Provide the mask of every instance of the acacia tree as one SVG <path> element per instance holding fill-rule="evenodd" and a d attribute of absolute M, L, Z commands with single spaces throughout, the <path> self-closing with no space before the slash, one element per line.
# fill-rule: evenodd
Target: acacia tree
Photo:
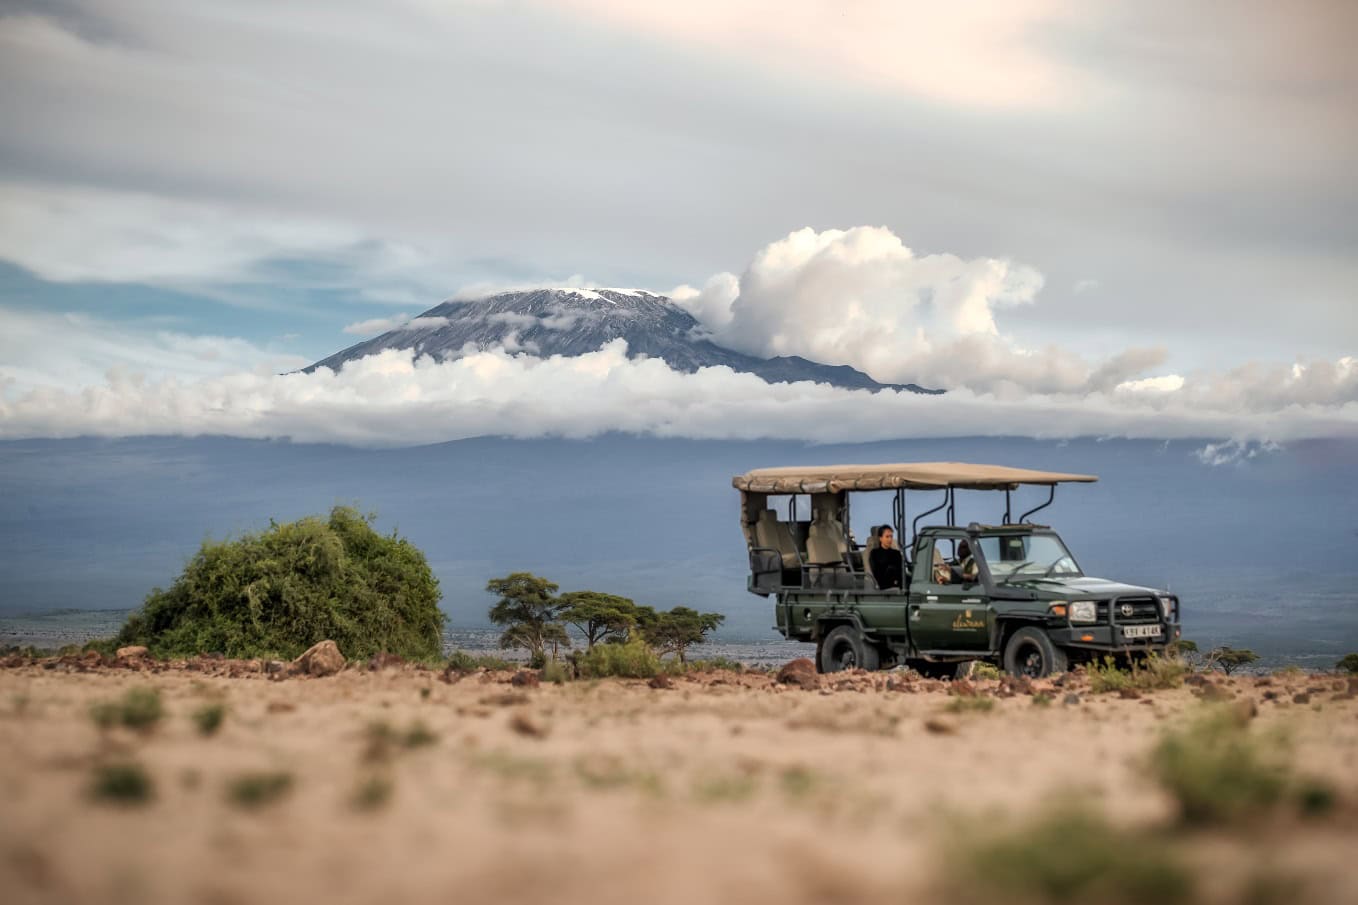
<path fill-rule="evenodd" d="M 717 613 L 700 613 L 690 608 L 681 606 L 660 613 L 650 607 L 638 607 L 638 629 L 648 643 L 662 653 L 671 652 L 675 654 L 680 663 L 686 663 L 686 651 L 689 646 L 703 642 L 709 632 L 714 631 L 724 620 L 724 615 Z"/>
<path fill-rule="evenodd" d="M 591 591 L 576 591 L 563 594 L 557 599 L 563 606 L 558 617 L 566 623 L 574 626 L 584 634 L 589 650 L 602 641 L 625 638 L 630 630 L 637 624 L 637 606 L 631 599 L 606 593 Z"/>
<path fill-rule="evenodd" d="M 1212 650 L 1208 656 L 1208 667 L 1219 666 L 1227 675 L 1231 675 L 1236 668 L 1257 661 L 1260 657 L 1250 649 L 1236 649 L 1226 646 L 1222 646 Z"/>
<path fill-rule="evenodd" d="M 499 600 L 488 610 L 490 622 L 506 627 L 499 640 L 500 647 L 506 649 L 519 648 L 529 651 L 531 662 L 538 664 L 545 662 L 547 645 L 552 645 L 554 653 L 557 645 L 569 647 L 571 643 L 563 625 L 558 621 L 563 605 L 554 595 L 559 585 L 528 572 L 515 572 L 505 577 L 491 579 L 485 588 L 489 592 L 499 595 Z"/>

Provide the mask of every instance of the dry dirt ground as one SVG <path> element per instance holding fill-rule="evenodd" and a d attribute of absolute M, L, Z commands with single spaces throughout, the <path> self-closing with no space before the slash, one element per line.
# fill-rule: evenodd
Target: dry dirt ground
<path fill-rule="evenodd" d="M 1131 699 L 1092 694 L 1076 680 L 1053 690 L 1049 707 L 1020 691 L 983 712 L 951 713 L 948 684 L 859 673 L 809 689 L 780 683 L 770 676 L 719 672 L 675 679 L 669 689 L 623 679 L 516 687 L 506 672 L 451 676 L 407 666 L 278 679 L 212 667 L 137 669 L 32 663 L 0 669 L 0 889 L 8 905 L 33 902 L 223 903 L 274 902 L 701 903 L 930 902 L 958 897 L 941 866 L 948 852 L 966 844 L 966 828 L 1029 820 L 1063 798 L 1075 797 L 1124 825 L 1170 821 L 1174 805 L 1146 774 L 1146 754 L 1160 734 L 1202 708 L 1201 690 L 1187 687 Z M 1218 696 L 1257 705 L 1259 731 L 1284 725 L 1294 739 L 1297 768 L 1331 782 L 1341 804 L 1321 821 L 1280 818 L 1236 832 L 1189 835 L 1182 844 L 1204 876 L 1200 901 L 1242 901 L 1243 880 L 1263 867 L 1284 886 L 1281 901 L 1358 901 L 1358 701 L 1333 677 L 1218 680 Z M 165 714 L 149 731 L 95 726 L 90 707 L 136 688 L 158 689 Z M 89 792 L 98 766 L 131 761 L 145 766 L 155 791 L 144 804 L 111 804 Z M 277 799 L 248 806 L 230 791 L 235 780 L 260 772 L 291 777 Z M 217 733 L 201 735 L 191 715 L 216 701 L 226 707 Z M 974 683 L 984 696 L 999 691 L 994 681 Z"/>

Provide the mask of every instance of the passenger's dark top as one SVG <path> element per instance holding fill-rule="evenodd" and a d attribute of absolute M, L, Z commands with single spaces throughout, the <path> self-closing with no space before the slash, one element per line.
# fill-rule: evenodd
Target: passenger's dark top
<path fill-rule="evenodd" d="M 879 547 L 871 550 L 869 556 L 869 567 L 878 587 L 884 589 L 902 587 L 902 558 L 899 550 Z"/>

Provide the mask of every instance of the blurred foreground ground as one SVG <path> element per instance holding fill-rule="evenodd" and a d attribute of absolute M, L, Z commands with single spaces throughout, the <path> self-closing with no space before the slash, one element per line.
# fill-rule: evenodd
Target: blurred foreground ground
<path fill-rule="evenodd" d="M 146 669 L 16 664 L 0 670 L 0 884 L 6 902 L 213 903 L 291 902 L 684 903 L 919 902 L 967 899 L 948 860 L 978 827 L 1030 822 L 1062 800 L 1077 799 L 1121 826 L 1164 826 L 1173 821 L 1174 805 L 1146 771 L 1147 753 L 1162 733 L 1204 707 L 1200 686 L 1139 696 L 1093 695 L 1080 679 L 1068 678 L 1044 707 L 1023 691 L 1005 697 L 994 680 L 973 683 L 994 707 L 956 712 L 949 684 L 864 672 L 810 680 L 811 688 L 780 684 L 769 675 L 714 672 L 673 679 L 668 689 L 629 679 L 514 686 L 509 673 L 447 675 L 406 665 L 313 678 L 280 678 L 212 664 Z M 1199 878 L 1193 901 L 1243 903 L 1275 890 L 1279 902 L 1358 902 L 1358 701 L 1335 676 L 1216 679 L 1212 695 L 1256 714 L 1250 731 L 1288 730 L 1298 770 L 1325 780 L 1338 794 L 1334 810 L 1311 821 L 1288 814 L 1242 827 L 1184 833 L 1176 843 Z M 96 727 L 90 708 L 135 688 L 158 688 L 165 714 L 147 731 Z M 142 764 L 154 785 L 149 801 L 128 804 L 96 800 L 88 790 L 100 764 Z M 220 730 L 204 737 L 191 716 L 218 701 L 226 706 Z M 286 776 L 277 798 L 240 791 L 239 779 Z"/>

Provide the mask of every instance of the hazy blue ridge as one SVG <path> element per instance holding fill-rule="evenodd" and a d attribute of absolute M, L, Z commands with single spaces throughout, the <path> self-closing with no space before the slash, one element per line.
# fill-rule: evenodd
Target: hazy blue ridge
<path fill-rule="evenodd" d="M 1248 646 L 1268 657 L 1325 667 L 1358 646 L 1358 505 L 1358 442 L 1310 441 L 1229 465 L 1205 466 L 1195 454 L 1202 442 L 991 439 L 925 440 L 825 446 L 786 442 L 694 441 L 610 435 L 589 441 L 476 439 L 432 446 L 381 450 L 221 438 L 151 438 L 0 442 L 0 644 L 16 631 L 57 631 L 69 619 L 122 621 L 107 614 L 53 615 L 57 609 L 124 611 L 138 606 L 151 587 L 168 585 L 205 537 L 221 538 L 351 502 L 378 514 L 381 530 L 397 529 L 424 550 L 441 583 L 450 632 L 487 631 L 485 580 L 524 568 L 551 577 L 566 590 L 588 588 L 623 594 L 659 607 L 686 605 L 727 614 L 719 642 L 762 644 L 774 641 L 772 603 L 744 592 L 746 563 L 731 476 L 756 466 L 803 463 L 963 460 L 1097 473 L 1098 484 L 1065 488 L 1042 518 L 1059 528 L 1087 573 L 1170 589 L 1183 598 L 1187 635 L 1205 644 Z M 977 493 L 959 496 L 959 521 L 999 519 L 1002 495 Z M 889 516 L 889 500 L 855 500 L 854 528 L 859 537 Z M 923 510 L 928 496 L 911 495 L 911 514 Z"/>

